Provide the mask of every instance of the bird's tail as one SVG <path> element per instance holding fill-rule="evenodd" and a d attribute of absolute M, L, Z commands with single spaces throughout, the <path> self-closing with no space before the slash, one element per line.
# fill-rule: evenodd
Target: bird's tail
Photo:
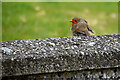
<path fill-rule="evenodd" d="M 92 32 L 94 35 L 94 33 L 90 27 L 89 24 L 87 27 L 88 31 Z"/>
<path fill-rule="evenodd" d="M 90 33 L 89 33 L 87 28 L 85 28 L 85 31 L 84 31 L 87 36 L 90 36 Z"/>

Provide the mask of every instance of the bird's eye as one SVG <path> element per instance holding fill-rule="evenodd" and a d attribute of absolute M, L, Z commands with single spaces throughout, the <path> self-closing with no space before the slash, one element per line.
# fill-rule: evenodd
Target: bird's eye
<path fill-rule="evenodd" d="M 77 22 L 76 19 L 75 22 Z"/>

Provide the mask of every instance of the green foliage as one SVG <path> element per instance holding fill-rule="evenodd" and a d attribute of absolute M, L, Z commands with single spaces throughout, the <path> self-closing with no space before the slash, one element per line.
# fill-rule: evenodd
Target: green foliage
<path fill-rule="evenodd" d="M 2 3 L 2 37 L 3 41 L 14 40 L 32 39 L 45 38 L 64 37 L 71 36 L 71 30 L 70 32 L 71 25 L 70 20 L 75 17 L 80 17 L 87 20 L 89 24 L 95 33 L 96 35 L 113 34 L 118 33 L 118 3 L 112 2 L 106 2 L 102 3 L 98 2 L 89 2 L 91 3 L 83 2 L 18 2 L 7 2 Z"/>

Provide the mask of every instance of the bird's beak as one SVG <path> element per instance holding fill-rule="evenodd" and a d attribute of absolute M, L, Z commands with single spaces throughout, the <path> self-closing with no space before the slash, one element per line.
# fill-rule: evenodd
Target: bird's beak
<path fill-rule="evenodd" d="M 71 20 L 70 22 L 72 22 Z"/>

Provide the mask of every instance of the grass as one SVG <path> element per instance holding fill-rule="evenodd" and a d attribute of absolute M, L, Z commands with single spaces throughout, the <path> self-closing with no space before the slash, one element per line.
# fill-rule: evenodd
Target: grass
<path fill-rule="evenodd" d="M 71 29 L 71 23 L 69 22 L 72 18 L 77 17 L 77 16 L 87 20 L 89 24 L 95 33 L 97 35 L 114 34 L 118 33 L 118 3 L 116 2 L 89 2 L 91 3 L 83 2 L 38 2 L 40 3 L 32 2 L 3 2 L 2 5 L 2 39 L 3 41 L 14 40 L 33 39 L 44 38 L 63 37 L 71 36 L 70 27 Z"/>

